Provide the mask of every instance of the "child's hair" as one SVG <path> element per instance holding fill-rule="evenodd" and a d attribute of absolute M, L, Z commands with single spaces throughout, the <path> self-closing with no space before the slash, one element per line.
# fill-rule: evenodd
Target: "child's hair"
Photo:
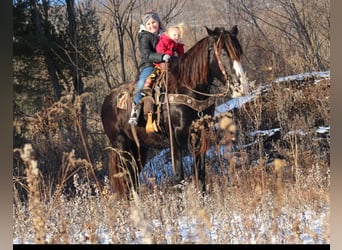
<path fill-rule="evenodd" d="M 178 28 L 180 32 L 180 36 L 182 39 L 183 35 L 183 31 L 184 33 L 183 27 L 183 23 L 178 23 L 180 24 L 170 26 L 167 28 L 166 33 L 169 37 L 170 34 L 169 33 L 171 29 L 176 28 Z"/>

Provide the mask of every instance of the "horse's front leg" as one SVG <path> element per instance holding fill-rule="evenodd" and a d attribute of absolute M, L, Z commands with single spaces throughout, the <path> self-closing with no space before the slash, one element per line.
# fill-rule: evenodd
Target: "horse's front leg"
<path fill-rule="evenodd" d="M 206 191 L 205 176 L 206 173 L 205 168 L 205 153 L 201 153 L 195 157 L 195 161 L 197 172 L 198 179 L 199 183 L 198 182 L 198 187 L 201 188 L 201 189 L 203 193 Z"/>
<path fill-rule="evenodd" d="M 178 148 L 174 147 L 173 152 L 173 157 L 174 161 L 172 162 L 173 166 L 174 176 L 175 183 L 178 184 L 184 179 L 184 172 L 182 162 L 183 155 L 182 154 L 182 150 Z M 171 152 L 171 158 L 172 156 L 172 150 Z"/>

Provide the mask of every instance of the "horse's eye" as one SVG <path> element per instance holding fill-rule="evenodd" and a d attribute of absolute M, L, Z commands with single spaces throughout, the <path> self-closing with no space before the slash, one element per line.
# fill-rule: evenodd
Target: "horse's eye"
<path fill-rule="evenodd" d="M 222 57 L 227 57 L 228 55 L 226 51 L 224 50 L 222 50 L 222 54 L 221 52 Z"/>

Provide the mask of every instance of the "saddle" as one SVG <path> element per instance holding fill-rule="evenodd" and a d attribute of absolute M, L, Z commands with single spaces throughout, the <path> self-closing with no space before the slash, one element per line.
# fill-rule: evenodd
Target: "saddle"
<path fill-rule="evenodd" d="M 146 121 L 146 133 L 157 132 L 161 132 L 163 131 L 160 125 L 161 111 L 161 106 L 164 102 L 162 101 L 161 96 L 165 95 L 166 73 L 166 66 L 162 66 L 165 63 L 162 63 L 160 68 L 161 69 L 160 74 L 152 81 L 151 90 L 142 92 L 143 98 L 139 101 L 142 106 L 144 118 Z M 134 85 L 123 85 L 123 87 L 120 91 L 117 96 L 116 106 L 120 109 L 127 110 L 129 105 L 129 101 L 132 97 L 132 94 L 134 90 Z"/>

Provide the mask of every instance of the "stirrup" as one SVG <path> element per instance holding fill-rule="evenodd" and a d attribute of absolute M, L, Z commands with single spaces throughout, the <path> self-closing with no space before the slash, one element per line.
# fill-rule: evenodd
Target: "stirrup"
<path fill-rule="evenodd" d="M 146 129 L 146 133 L 158 132 L 158 129 L 155 121 L 152 122 L 152 112 L 150 112 L 149 111 L 148 116 L 145 129 Z"/>

